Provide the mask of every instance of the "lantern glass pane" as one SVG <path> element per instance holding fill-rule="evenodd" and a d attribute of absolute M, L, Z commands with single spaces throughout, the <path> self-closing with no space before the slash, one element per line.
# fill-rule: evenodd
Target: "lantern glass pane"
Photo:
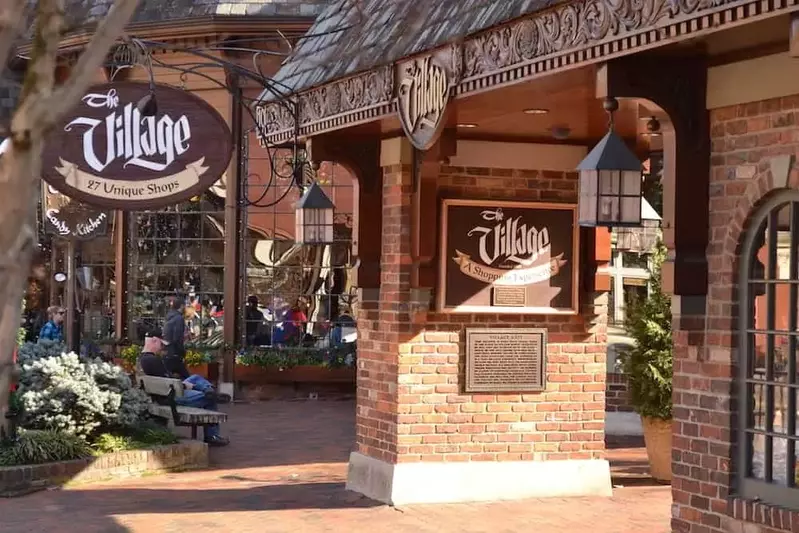
<path fill-rule="evenodd" d="M 332 224 L 323 226 L 324 232 L 323 238 L 324 236 L 323 242 L 328 243 L 332 243 L 333 241 L 333 225 Z"/>
<path fill-rule="evenodd" d="M 604 195 L 618 195 L 620 192 L 620 172 L 613 170 L 600 170 L 599 173 L 600 193 Z"/>
<path fill-rule="evenodd" d="M 597 204 L 598 200 L 597 195 L 597 171 L 593 170 L 584 170 L 580 172 L 579 195 L 578 199 L 579 205 L 579 219 L 581 224 L 586 225 L 595 225 L 597 216 Z"/>
<path fill-rule="evenodd" d="M 323 215 L 324 224 L 327 225 L 332 226 L 333 224 L 333 220 L 334 216 L 333 209 L 324 209 L 324 217 Z"/>
<path fill-rule="evenodd" d="M 624 171 L 623 174 L 622 194 L 629 196 L 631 195 L 640 196 L 642 187 L 642 176 L 640 172 L 636 171 Z"/>
<path fill-rule="evenodd" d="M 619 219 L 619 198 L 616 196 L 600 196 L 598 219 L 601 222 L 617 222 Z"/>
<path fill-rule="evenodd" d="M 621 222 L 628 224 L 640 224 L 641 204 L 641 196 L 628 196 L 621 199 Z"/>

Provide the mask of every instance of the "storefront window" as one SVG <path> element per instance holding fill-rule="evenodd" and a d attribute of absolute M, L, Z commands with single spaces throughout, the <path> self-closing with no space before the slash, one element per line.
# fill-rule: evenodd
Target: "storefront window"
<path fill-rule="evenodd" d="M 318 182 L 335 205 L 334 222 L 334 242 L 326 245 L 303 245 L 295 242 L 295 204 L 300 196 L 296 187 L 286 194 L 287 184 L 277 179 L 270 184 L 251 171 L 246 185 L 248 204 L 245 217 L 246 232 L 243 243 L 244 265 L 244 300 L 246 304 L 241 314 L 244 325 L 241 332 L 243 342 L 250 346 L 298 344 L 308 347 L 325 347 L 333 343 L 353 341 L 355 333 L 354 308 L 355 290 L 352 265 L 352 239 L 356 230 L 354 203 L 357 197 L 354 180 L 343 168 L 330 164 L 323 164 L 317 174 Z M 258 163 L 251 159 L 251 165 Z"/>
<path fill-rule="evenodd" d="M 140 342 L 146 335 L 160 332 L 171 301 L 177 295 L 186 299 L 186 316 L 190 323 L 190 338 L 199 339 L 221 334 L 222 324 L 224 253 L 225 248 L 224 213 L 224 196 L 218 187 L 212 187 L 209 191 L 189 201 L 157 211 L 135 212 L 130 214 L 129 271 L 129 316 L 128 333 L 131 340 Z"/>
<path fill-rule="evenodd" d="M 797 348 L 799 305 L 799 192 L 784 191 L 768 199 L 754 214 L 742 247 L 739 289 L 742 298 L 740 308 L 740 351 L 742 358 L 739 370 L 738 388 L 741 410 L 739 418 L 739 471 L 741 497 L 758 498 L 767 503 L 796 509 L 799 498 L 797 462 L 797 443 L 799 439 L 797 424 L 797 404 L 799 393 L 797 377 Z"/>
<path fill-rule="evenodd" d="M 626 252 L 625 250 L 622 254 L 623 267 L 628 268 L 637 268 L 648 269 L 649 263 L 650 254 L 641 254 L 634 252 Z"/>

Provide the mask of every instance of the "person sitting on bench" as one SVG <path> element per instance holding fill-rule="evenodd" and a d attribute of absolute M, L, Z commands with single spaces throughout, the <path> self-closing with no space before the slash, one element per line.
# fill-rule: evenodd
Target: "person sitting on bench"
<path fill-rule="evenodd" d="M 217 403 L 225 403 L 231 399 L 228 395 L 218 394 L 211 383 L 204 378 L 196 374 L 190 376 L 183 380 L 185 389 L 183 396 L 175 398 L 175 404 L 199 408 L 217 411 Z M 142 372 L 146 375 L 157 377 L 174 378 L 167 368 L 159 354 L 163 351 L 164 347 L 162 340 L 158 337 L 147 337 L 138 362 Z M 204 426 L 204 441 L 212 446 L 226 446 L 230 441 L 219 434 L 219 424 Z"/>

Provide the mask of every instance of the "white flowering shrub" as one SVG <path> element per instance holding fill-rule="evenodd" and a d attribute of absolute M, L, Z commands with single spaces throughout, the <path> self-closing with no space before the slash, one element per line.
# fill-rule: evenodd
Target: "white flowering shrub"
<path fill-rule="evenodd" d="M 121 368 L 98 360 L 82 361 L 74 352 L 50 357 L 43 357 L 21 365 L 19 394 L 23 409 L 23 427 L 68 432 L 85 438 L 109 428 L 133 425 L 140 422 L 147 410 L 150 401 L 147 395 L 133 387 L 128 377 Z"/>

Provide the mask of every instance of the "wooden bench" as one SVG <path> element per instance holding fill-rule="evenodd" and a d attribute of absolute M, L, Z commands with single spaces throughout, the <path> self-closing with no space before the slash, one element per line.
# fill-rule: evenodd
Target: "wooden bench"
<path fill-rule="evenodd" d="M 154 402 L 149 409 L 150 414 L 155 417 L 163 419 L 175 426 L 191 427 L 191 439 L 197 439 L 197 427 L 218 424 L 227 421 L 227 414 L 220 412 L 199 408 L 179 405 L 175 399 L 184 396 L 185 384 L 179 379 L 165 378 L 142 375 L 135 376 L 141 389 L 151 396 Z"/>

